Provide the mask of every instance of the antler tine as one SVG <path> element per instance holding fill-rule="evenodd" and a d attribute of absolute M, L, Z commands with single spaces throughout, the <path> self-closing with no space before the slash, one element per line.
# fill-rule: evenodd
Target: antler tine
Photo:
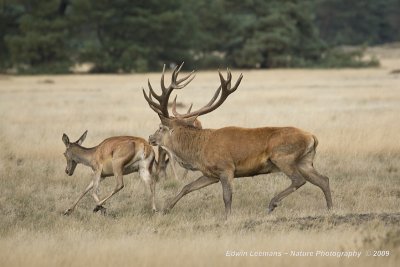
<path fill-rule="evenodd" d="M 182 78 L 177 81 L 176 82 L 174 89 L 181 89 L 183 88 L 192 81 L 195 77 L 195 73 L 194 69 L 191 73 L 183 78 Z M 187 81 L 184 84 L 180 85 L 178 84 L 185 81 Z"/>
<path fill-rule="evenodd" d="M 177 118 L 183 118 L 181 114 L 179 114 L 176 110 L 176 103 L 177 97 L 176 95 L 172 104 L 172 111 L 173 115 Z M 193 106 L 193 104 L 192 102 L 187 112 L 185 113 L 188 114 L 190 113 Z"/>
<path fill-rule="evenodd" d="M 144 90 L 143 88 L 143 93 L 147 102 L 153 110 L 157 112 L 157 114 L 161 115 L 169 119 L 168 105 L 168 101 L 171 94 L 174 89 L 181 89 L 188 85 L 194 78 L 195 76 L 193 71 L 188 75 L 178 80 L 179 73 L 182 68 L 184 63 L 181 64 L 174 67 L 172 74 L 170 86 L 166 87 L 165 82 L 165 72 L 166 66 L 164 63 L 160 82 L 161 88 L 161 95 L 156 94 L 154 90 L 151 85 L 150 80 L 148 80 L 149 93 L 147 95 Z M 153 97 L 159 102 L 157 104 L 153 99 Z"/>
<path fill-rule="evenodd" d="M 164 80 L 165 70 L 166 65 L 164 63 L 163 68 L 160 84 L 161 82 L 161 88 L 163 92 L 166 92 L 167 90 L 165 86 Z M 175 72 L 175 69 L 174 70 Z"/>
<path fill-rule="evenodd" d="M 187 112 L 188 113 L 190 113 L 193 106 L 193 104 L 192 102 Z"/>
<path fill-rule="evenodd" d="M 151 85 L 149 78 L 148 80 L 148 84 L 149 90 L 151 94 L 152 95 L 148 94 L 151 96 L 151 95 L 159 101 L 161 101 L 161 95 L 157 95 L 153 89 Z"/>
<path fill-rule="evenodd" d="M 237 81 L 236 82 L 234 87 L 230 89 L 231 93 L 235 91 L 236 91 L 236 90 L 240 84 L 243 77 L 243 74 L 241 73 Z"/>
<path fill-rule="evenodd" d="M 177 75 L 179 73 L 184 64 L 184 60 L 179 66 L 176 70 L 177 65 L 176 67 L 175 67 Z"/>
<path fill-rule="evenodd" d="M 145 88 L 142 88 L 143 94 L 150 107 L 158 114 L 161 115 L 163 115 L 161 111 L 161 106 L 153 101 L 150 92 L 149 95 L 147 95 L 144 89 Z"/>
<path fill-rule="evenodd" d="M 231 73 L 228 67 L 227 70 L 227 84 L 228 82 L 227 87 L 227 89 L 230 89 L 231 85 L 232 74 Z"/>
<path fill-rule="evenodd" d="M 170 87 L 173 87 L 170 89 L 182 89 L 194 79 L 195 75 L 193 76 L 192 76 L 195 72 L 194 70 L 186 76 L 182 78 L 177 80 L 178 76 L 178 75 L 184 64 L 184 62 L 183 61 L 180 65 L 175 67 L 173 72 L 172 74 L 172 78 Z M 180 83 L 184 82 L 185 81 L 187 81 L 183 84 L 181 86 Z"/>
<path fill-rule="evenodd" d="M 177 114 L 176 108 L 176 104 L 177 96 L 175 96 L 175 97 L 172 104 L 172 112 L 175 117 L 180 118 L 182 117 L 182 115 L 178 113 Z"/>
<path fill-rule="evenodd" d="M 212 105 L 215 101 L 219 95 L 221 91 L 221 87 L 222 89 L 221 85 L 220 85 L 215 93 L 213 97 L 205 107 L 208 107 Z"/>
<path fill-rule="evenodd" d="M 214 110 L 220 106 L 227 98 L 227 97 L 237 89 L 243 77 L 241 73 L 233 88 L 231 88 L 231 83 L 232 75 L 229 69 L 227 69 L 227 77 L 226 81 L 220 71 L 218 71 L 219 76 L 221 84 L 218 88 L 214 95 L 207 105 L 200 109 L 196 111 L 192 112 L 188 112 L 185 114 L 180 114 L 176 112 L 176 97 L 173 104 L 173 110 L 174 116 L 182 118 L 186 118 L 190 117 L 203 115 L 208 113 Z"/>

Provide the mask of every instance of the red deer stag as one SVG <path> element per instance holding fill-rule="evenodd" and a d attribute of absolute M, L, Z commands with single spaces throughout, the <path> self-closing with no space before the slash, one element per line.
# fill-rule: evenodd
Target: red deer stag
<path fill-rule="evenodd" d="M 72 176 L 77 165 L 80 163 L 90 167 L 93 171 L 94 175 L 92 180 L 70 208 L 65 211 L 63 215 L 70 215 L 78 203 L 86 193 L 93 188 L 92 195 L 96 202 L 96 206 L 92 212 L 100 211 L 104 214 L 106 210 L 103 206 L 105 202 L 124 187 L 123 176 L 124 175 L 138 171 L 140 176 L 149 187 L 152 199 L 152 209 L 156 212 L 155 199 L 155 184 L 156 182 L 152 173 L 152 168 L 155 156 L 152 148 L 147 141 L 139 137 L 123 136 L 113 137 L 106 139 L 97 146 L 90 148 L 85 148 L 81 146 L 87 135 L 87 131 L 75 142 L 71 143 L 67 135 L 63 133 L 62 140 L 67 148 L 64 154 L 67 161 L 67 165 L 65 171 L 69 176 Z M 116 180 L 116 185 L 113 191 L 107 196 L 100 200 L 98 194 L 99 183 L 105 178 L 114 175 Z"/>
<path fill-rule="evenodd" d="M 153 102 L 155 110 L 158 114 L 164 117 L 168 118 L 170 117 L 168 109 L 168 100 L 171 94 L 174 89 L 180 89 L 186 86 L 194 77 L 190 76 L 195 72 L 193 72 L 186 77 L 177 81 L 177 77 L 184 63 L 183 62 L 180 66 L 176 66 L 172 74 L 171 80 L 171 84 L 166 88 L 164 81 L 165 69 L 165 65 L 163 66 L 163 70 L 161 78 L 161 95 L 157 95 L 154 91 L 150 84 L 150 80 L 148 80 L 148 84 L 150 91 L 148 97 L 143 88 L 144 97 L 149 101 L 153 101 L 153 96 L 158 102 L 158 104 Z M 174 174 L 175 179 L 178 180 L 178 177 L 174 162 L 175 162 L 173 156 L 160 146 L 158 146 L 158 162 L 156 171 L 159 177 L 166 177 L 166 170 L 169 162 L 171 166 Z M 202 125 L 199 120 L 195 119 L 191 125 L 195 127 L 201 129 Z M 183 177 L 184 179 L 187 175 L 188 171 L 186 168 Z M 192 104 L 188 109 L 187 113 L 191 112 Z"/>
<path fill-rule="evenodd" d="M 231 85 L 232 75 L 228 69 L 226 81 L 219 71 L 220 85 L 209 103 L 199 110 L 187 113 L 182 115 L 176 112 L 176 97 L 173 103 L 172 111 L 175 117 L 166 117 L 158 104 L 148 97 L 146 99 L 151 108 L 159 115 L 161 122 L 158 130 L 148 138 L 151 145 L 159 145 L 165 149 L 171 154 L 183 165 L 188 169 L 201 171 L 204 175 L 183 187 L 179 194 L 169 201 L 165 207 L 164 212 L 170 211 L 184 195 L 212 184 L 221 182 L 225 207 L 225 215 L 226 219 L 231 212 L 232 194 L 232 183 L 234 178 L 279 172 L 285 173 L 291 179 L 291 185 L 287 188 L 273 197 L 269 205 L 269 212 L 273 211 L 281 200 L 304 185 L 307 181 L 321 188 L 325 196 L 328 209 L 332 208 L 332 203 L 328 177 L 319 174 L 313 166 L 313 162 L 318 142 L 316 137 L 310 133 L 293 127 L 272 127 L 254 128 L 226 127 L 218 129 L 199 129 L 190 126 L 197 117 L 216 110 L 238 87 L 243 77 L 242 73 L 232 88 Z M 168 102 L 168 95 L 163 95 L 162 102 Z M 149 83 L 150 96 L 155 94 Z M 188 82 L 178 88 L 183 88 Z M 183 78 L 190 80 L 190 76 Z"/>

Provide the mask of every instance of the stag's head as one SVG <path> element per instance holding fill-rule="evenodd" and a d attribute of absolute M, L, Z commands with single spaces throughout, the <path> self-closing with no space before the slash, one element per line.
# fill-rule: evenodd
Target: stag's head
<path fill-rule="evenodd" d="M 62 140 L 66 147 L 66 149 L 64 153 L 65 159 L 66 157 L 67 165 L 65 171 L 69 176 L 72 176 L 76 167 L 78 163 L 75 156 L 74 152 L 74 148 L 81 145 L 85 139 L 87 134 L 87 129 L 80 138 L 75 142 L 71 143 L 68 136 L 64 133 L 62 137 Z"/>
<path fill-rule="evenodd" d="M 159 128 L 154 134 L 149 137 L 149 142 L 153 145 L 163 145 L 165 140 L 172 132 L 175 128 L 179 126 L 200 128 L 202 127 L 200 122 L 197 118 L 202 115 L 209 113 L 218 108 L 227 98 L 227 97 L 237 89 L 243 77 L 242 73 L 232 88 L 231 86 L 231 81 L 232 77 L 231 72 L 227 69 L 227 78 L 225 79 L 219 70 L 220 85 L 211 100 L 203 108 L 191 112 L 192 104 L 185 114 L 178 113 L 176 109 L 177 98 L 176 96 L 172 104 L 172 110 L 173 116 L 169 116 L 168 107 L 169 97 L 174 89 L 182 89 L 192 81 L 195 76 L 193 71 L 185 77 L 178 79 L 178 75 L 183 65 L 183 62 L 180 66 L 176 66 L 172 74 L 171 83 L 167 88 L 164 83 L 165 65 L 164 66 L 161 78 L 161 95 L 156 94 L 148 80 L 149 93 L 148 96 L 143 88 L 143 93 L 145 98 L 149 105 L 158 115 L 161 121 Z"/>

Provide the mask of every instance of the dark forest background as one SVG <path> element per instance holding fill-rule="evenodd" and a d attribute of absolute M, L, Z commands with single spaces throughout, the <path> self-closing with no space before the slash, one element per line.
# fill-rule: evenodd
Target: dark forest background
<path fill-rule="evenodd" d="M 12 0 L 0 0 L 0 69 L 4 71 L 11 68 L 20 73 L 68 73 L 74 64 L 86 62 L 93 63 L 92 72 L 141 72 L 159 70 L 164 63 L 171 64 L 185 61 L 185 67 L 199 69 L 229 66 L 236 68 L 317 67 L 358 67 L 376 65 L 376 59 L 363 60 L 362 49 L 348 51 L 340 48 L 347 46 L 367 47 L 400 40 L 400 0 L 201 0 Z"/>

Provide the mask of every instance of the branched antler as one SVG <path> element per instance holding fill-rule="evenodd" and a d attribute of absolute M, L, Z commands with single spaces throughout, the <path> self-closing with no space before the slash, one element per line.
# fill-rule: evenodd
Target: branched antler
<path fill-rule="evenodd" d="M 164 63 L 160 84 L 161 82 L 161 88 L 162 90 L 160 95 L 156 94 L 151 85 L 150 80 L 148 80 L 149 94 L 148 92 L 148 96 L 143 88 L 142 88 L 144 96 L 150 107 L 158 114 L 166 118 L 169 118 L 168 105 L 169 98 L 171 94 L 174 89 L 182 89 L 187 85 L 193 80 L 195 76 L 193 71 L 188 75 L 180 79 L 178 79 L 179 72 L 183 66 L 184 62 L 180 65 L 175 67 L 172 74 L 171 83 L 167 88 L 165 85 L 164 79 L 165 71 L 165 65 Z M 154 98 L 157 102 L 152 99 Z"/>
<path fill-rule="evenodd" d="M 189 110 L 186 114 L 179 114 L 176 110 L 176 96 L 172 106 L 172 111 L 175 117 L 180 118 L 186 118 L 203 115 L 208 113 L 214 110 L 220 106 L 227 98 L 227 97 L 237 89 L 243 77 L 241 73 L 233 88 L 231 88 L 231 81 L 232 77 L 231 73 L 229 69 L 227 69 L 227 77 L 226 81 L 220 71 L 218 71 L 220 79 L 221 84 L 218 88 L 214 95 L 207 105 L 200 109 L 192 112 L 190 112 L 191 106 Z"/>

